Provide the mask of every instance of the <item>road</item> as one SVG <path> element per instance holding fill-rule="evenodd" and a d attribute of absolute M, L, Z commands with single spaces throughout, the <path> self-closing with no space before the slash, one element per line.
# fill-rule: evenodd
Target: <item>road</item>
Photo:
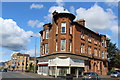
<path fill-rule="evenodd" d="M 67 79 L 57 78 L 56 78 L 48 76 L 44 76 L 32 73 L 18 72 L 3 72 L 1 73 L 0 74 L 0 80 L 2 77 L 2 80 L 65 80 Z M 117 78 L 113 78 L 111 79 L 110 76 L 101 76 L 102 79 L 101 80 L 120 80 L 120 77 L 119 79 Z M 81 80 L 81 78 L 77 79 L 79 78 L 75 78 L 72 80 Z"/>
<path fill-rule="evenodd" d="M 56 78 L 48 76 L 44 76 L 32 73 L 20 72 L 3 72 L 1 73 L 0 74 L 0 78 L 2 78 L 2 80 L 63 80 L 59 78 Z"/>

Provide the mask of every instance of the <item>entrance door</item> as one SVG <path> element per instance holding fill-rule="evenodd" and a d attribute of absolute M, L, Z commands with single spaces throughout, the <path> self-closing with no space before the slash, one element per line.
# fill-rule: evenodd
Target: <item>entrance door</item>
<path fill-rule="evenodd" d="M 84 70 L 84 68 L 80 67 L 71 67 L 71 74 L 74 76 L 79 75 L 77 76 L 82 75 L 82 73 Z M 78 75 L 77 73 L 78 70 Z"/>
<path fill-rule="evenodd" d="M 74 76 L 76 76 L 77 71 L 76 73 L 77 69 L 78 68 L 72 67 L 71 68 L 71 74 Z"/>

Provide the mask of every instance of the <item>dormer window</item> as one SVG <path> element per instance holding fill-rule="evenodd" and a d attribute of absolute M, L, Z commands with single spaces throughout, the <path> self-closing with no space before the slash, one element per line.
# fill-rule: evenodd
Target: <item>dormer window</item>
<path fill-rule="evenodd" d="M 64 22 L 62 23 L 61 24 L 61 33 L 64 33 L 62 34 L 66 33 L 66 23 Z"/>

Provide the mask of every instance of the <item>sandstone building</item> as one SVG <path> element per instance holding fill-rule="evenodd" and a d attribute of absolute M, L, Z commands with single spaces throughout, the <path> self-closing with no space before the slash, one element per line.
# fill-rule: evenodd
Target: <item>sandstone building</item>
<path fill-rule="evenodd" d="M 20 71 L 24 71 L 29 69 L 31 62 L 34 66 L 34 63 L 33 58 L 28 55 L 30 54 L 23 54 L 18 52 L 14 52 L 11 57 L 11 61 L 10 59 L 7 63 L 9 71 L 10 70 Z"/>

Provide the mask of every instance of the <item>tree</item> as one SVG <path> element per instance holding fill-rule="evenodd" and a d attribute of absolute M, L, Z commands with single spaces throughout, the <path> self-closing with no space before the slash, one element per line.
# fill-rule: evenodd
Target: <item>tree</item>
<path fill-rule="evenodd" d="M 108 58 L 112 59 L 116 54 L 118 51 L 118 47 L 117 49 L 116 44 L 114 44 L 109 40 L 111 39 L 107 39 L 107 46 Z"/>
<path fill-rule="evenodd" d="M 115 57 L 111 59 L 110 64 L 113 65 L 112 67 L 120 68 L 120 55 L 116 55 Z"/>
<path fill-rule="evenodd" d="M 34 65 L 33 67 L 32 63 L 30 63 L 29 71 L 32 72 L 34 71 Z"/>
<path fill-rule="evenodd" d="M 120 57 L 119 50 L 116 45 L 117 44 L 113 44 L 110 40 L 111 39 L 107 39 L 107 47 L 108 57 L 109 61 L 108 68 L 110 70 L 114 67 L 120 68 L 120 64 L 119 66 L 120 62 Z"/>

